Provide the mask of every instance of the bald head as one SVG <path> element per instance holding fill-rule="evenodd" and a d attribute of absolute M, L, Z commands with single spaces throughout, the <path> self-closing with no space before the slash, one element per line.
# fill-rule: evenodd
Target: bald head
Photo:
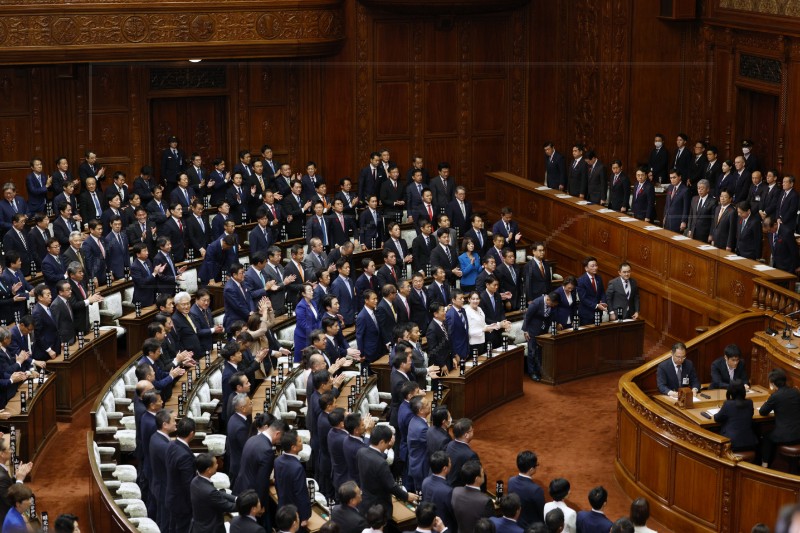
<path fill-rule="evenodd" d="M 316 353 L 309 358 L 309 362 L 312 372 L 315 371 L 325 369 L 326 365 L 324 357 L 320 353 Z"/>
<path fill-rule="evenodd" d="M 135 388 L 136 394 L 140 397 L 149 390 L 154 389 L 154 386 L 152 382 L 148 380 L 142 380 L 137 383 Z"/>

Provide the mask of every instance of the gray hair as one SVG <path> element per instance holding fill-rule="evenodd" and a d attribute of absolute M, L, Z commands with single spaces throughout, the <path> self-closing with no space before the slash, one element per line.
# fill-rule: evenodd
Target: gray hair
<path fill-rule="evenodd" d="M 697 184 L 698 186 L 703 185 L 710 189 L 710 183 L 708 179 L 700 179 Z"/>
<path fill-rule="evenodd" d="M 174 298 L 174 303 L 177 304 L 183 303 L 186 301 L 191 301 L 191 297 L 189 293 L 185 291 L 180 291 L 182 292 L 177 293 Z"/>
<path fill-rule="evenodd" d="M 3 192 L 5 192 L 7 190 L 11 190 L 16 191 L 16 187 L 14 183 L 10 182 L 6 182 L 3 186 Z"/>
<path fill-rule="evenodd" d="M 234 410 L 238 411 L 242 407 L 244 406 L 249 396 L 245 393 L 236 393 L 233 398 L 232 403 Z"/>
<path fill-rule="evenodd" d="M 69 263 L 67 267 L 67 271 L 68 275 L 74 275 L 84 270 L 84 268 L 79 261 L 73 261 Z"/>
<path fill-rule="evenodd" d="M 83 235 L 81 232 L 77 231 L 72 231 L 69 235 L 68 239 L 71 241 L 75 240 L 77 238 L 83 239 Z"/>
<path fill-rule="evenodd" d="M 0 342 L 2 342 L 9 338 L 11 335 L 11 333 L 9 329 L 5 327 L 0 327 Z"/>

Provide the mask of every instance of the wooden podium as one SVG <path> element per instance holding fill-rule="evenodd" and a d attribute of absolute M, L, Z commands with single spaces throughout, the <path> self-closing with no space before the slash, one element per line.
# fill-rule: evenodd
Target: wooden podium
<path fill-rule="evenodd" d="M 628 320 L 620 322 L 616 321 L 603 323 L 598 326 L 582 326 L 576 332 L 571 329 L 560 331 L 557 335 L 545 334 L 536 337 L 542 351 L 542 383 L 554 385 L 624 368 L 631 368 L 642 364 L 645 320 Z"/>

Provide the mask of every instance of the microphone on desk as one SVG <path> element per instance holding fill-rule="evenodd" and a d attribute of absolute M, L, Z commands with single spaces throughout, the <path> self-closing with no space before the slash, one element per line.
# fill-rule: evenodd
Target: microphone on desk
<path fill-rule="evenodd" d="M 775 336 L 778 332 L 771 328 L 772 321 L 776 315 L 781 313 L 787 309 L 791 305 L 795 302 L 793 301 L 789 301 L 780 310 L 776 311 L 769 316 L 768 323 L 765 333 L 771 336 Z"/>
<path fill-rule="evenodd" d="M 783 346 L 787 349 L 795 349 L 798 347 L 793 343 L 791 341 L 791 336 L 789 333 L 790 329 L 788 319 L 789 318 L 795 315 L 800 314 L 800 310 L 787 314 L 784 318 L 784 329 L 782 338 L 788 342 Z"/>

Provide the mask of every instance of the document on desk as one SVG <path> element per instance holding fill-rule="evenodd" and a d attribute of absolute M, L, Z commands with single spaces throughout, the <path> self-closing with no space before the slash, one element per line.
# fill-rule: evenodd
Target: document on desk
<path fill-rule="evenodd" d="M 735 254 L 730 254 L 726 256 L 725 255 L 725 259 L 732 260 L 730 261 L 744 260 L 745 258 L 741 256 L 739 256 Z"/>
<path fill-rule="evenodd" d="M 702 245 L 697 247 L 701 250 L 708 251 L 718 250 L 716 249 L 719 249 L 715 246 L 711 245 Z"/>
<path fill-rule="evenodd" d="M 662 230 L 665 229 L 659 226 L 651 225 L 650 225 L 649 226 L 645 226 L 644 230 L 651 231 Z"/>
<path fill-rule="evenodd" d="M 720 408 L 712 408 L 707 410 L 706 409 L 706 413 L 713 417 L 716 414 L 720 411 Z"/>
<path fill-rule="evenodd" d="M 675 235 L 671 237 L 674 240 L 680 241 L 687 240 L 691 240 L 691 238 L 684 235 Z"/>
<path fill-rule="evenodd" d="M 546 190 L 550 190 L 550 188 L 546 186 L 539 186 L 541 187 L 537 187 L 536 190 L 544 191 Z"/>
<path fill-rule="evenodd" d="M 625 222 L 634 222 L 639 220 L 633 217 L 622 216 L 624 217 L 620 217 L 619 220 Z"/>
<path fill-rule="evenodd" d="M 598 210 L 599 213 L 603 213 L 606 214 L 611 213 L 615 213 L 616 211 L 611 209 L 605 208 Z"/>
<path fill-rule="evenodd" d="M 586 200 L 580 200 L 577 202 L 575 202 L 579 205 L 588 205 L 592 202 L 590 202 Z"/>
<path fill-rule="evenodd" d="M 775 268 L 771 266 L 764 264 L 757 264 L 759 265 L 754 265 L 753 268 L 758 271 L 766 271 L 775 270 Z"/>
<path fill-rule="evenodd" d="M 562 199 L 567 199 L 572 198 L 572 196 L 568 194 L 557 194 L 556 197 Z"/>

